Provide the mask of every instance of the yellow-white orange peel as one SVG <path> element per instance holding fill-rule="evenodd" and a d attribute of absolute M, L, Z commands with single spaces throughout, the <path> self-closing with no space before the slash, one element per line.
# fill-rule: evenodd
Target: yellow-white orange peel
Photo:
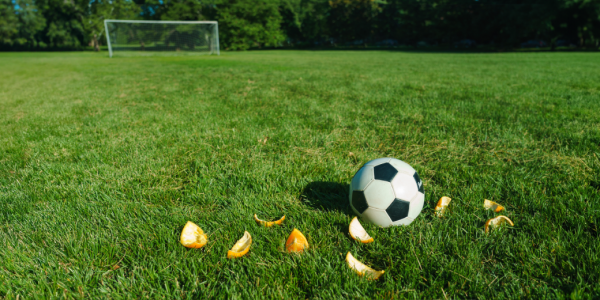
<path fill-rule="evenodd" d="M 505 210 L 505 207 L 495 202 L 490 200 L 484 199 L 484 208 L 488 210 L 492 210 L 497 213 L 502 211 Z"/>
<path fill-rule="evenodd" d="M 375 240 L 371 237 L 369 235 L 362 226 L 358 220 L 355 216 L 350 223 L 349 228 L 349 233 L 352 238 L 357 241 L 359 241 L 362 243 L 370 243 L 374 241 Z"/>
<path fill-rule="evenodd" d="M 229 258 L 237 258 L 245 255 L 249 250 L 252 243 L 252 238 L 249 232 L 245 231 L 243 237 L 237 241 L 235 245 L 228 251 L 227 256 Z"/>
<path fill-rule="evenodd" d="M 293 252 L 300 253 L 309 248 L 309 246 L 308 242 L 306 238 L 299 230 L 294 228 L 294 229 L 288 238 L 286 242 L 286 251 L 289 252 Z"/>
<path fill-rule="evenodd" d="M 270 222 L 265 221 L 258 218 L 256 214 L 254 214 L 254 218 L 257 223 L 258 224 L 262 226 L 269 227 L 273 226 L 274 225 L 281 225 L 282 223 L 285 219 L 285 215 L 281 218 L 278 220 Z"/>
<path fill-rule="evenodd" d="M 444 196 L 440 198 L 435 208 L 435 212 L 438 217 L 442 217 L 445 212 L 447 208 L 447 207 L 451 201 L 451 198 Z"/>
<path fill-rule="evenodd" d="M 357 260 L 352 256 L 350 252 L 348 252 L 346 256 L 346 261 L 349 267 L 353 270 L 359 275 L 362 276 L 366 276 L 368 279 L 375 280 L 382 276 L 385 272 L 384 270 L 378 271 L 371 268 L 365 265 L 361 262 Z"/>
<path fill-rule="evenodd" d="M 207 236 L 199 226 L 190 221 L 188 221 L 184 227 L 181 234 L 180 239 L 180 243 L 184 246 L 190 248 L 200 248 L 207 244 Z"/>
<path fill-rule="evenodd" d="M 514 224 L 510 219 L 505 216 L 500 216 L 493 218 L 486 221 L 485 226 L 485 231 L 487 234 L 490 230 L 490 229 L 507 223 L 511 226 L 514 226 Z"/>

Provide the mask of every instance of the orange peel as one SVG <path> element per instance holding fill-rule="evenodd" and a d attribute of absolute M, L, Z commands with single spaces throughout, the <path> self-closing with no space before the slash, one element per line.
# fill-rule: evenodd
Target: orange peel
<path fill-rule="evenodd" d="M 362 243 L 370 243 L 374 241 L 374 240 L 365 230 L 358 220 L 355 216 L 350 223 L 349 228 L 349 233 L 350 235 L 353 239 Z"/>
<path fill-rule="evenodd" d="M 511 226 L 514 226 L 514 224 L 508 217 L 504 216 L 500 216 L 493 218 L 486 221 L 485 226 L 485 231 L 487 234 L 490 230 L 492 228 L 503 225 L 503 224 L 507 223 Z"/>
<path fill-rule="evenodd" d="M 375 280 L 382 276 L 385 272 L 384 270 L 378 271 L 371 268 L 365 265 L 361 262 L 354 258 L 350 252 L 348 252 L 346 256 L 346 261 L 349 267 L 353 270 L 359 275 L 362 276 L 366 276 L 368 279 Z"/>
<path fill-rule="evenodd" d="M 306 238 L 299 230 L 294 228 L 294 229 L 288 238 L 286 242 L 286 248 L 287 252 L 293 252 L 300 253 L 309 248 L 309 246 L 308 242 Z"/>
<path fill-rule="evenodd" d="M 285 215 L 281 218 L 278 220 L 270 222 L 265 221 L 258 218 L 256 214 L 254 214 L 254 218 L 257 223 L 258 224 L 266 227 L 270 227 L 274 225 L 281 225 L 282 223 L 285 219 Z"/>
<path fill-rule="evenodd" d="M 495 202 L 490 200 L 484 199 L 484 208 L 488 210 L 490 210 L 490 209 L 497 213 L 502 211 L 505 210 L 505 207 Z"/>
<path fill-rule="evenodd" d="M 440 198 L 435 208 L 436 215 L 439 217 L 442 217 L 445 212 L 447 208 L 447 207 L 451 201 L 451 198 L 447 197 L 448 196 L 444 196 Z"/>
<path fill-rule="evenodd" d="M 184 246 L 188 248 L 200 248 L 207 244 L 207 236 L 199 226 L 190 221 L 188 221 L 184 227 L 181 234 L 180 239 L 180 243 Z"/>
<path fill-rule="evenodd" d="M 232 248 L 228 251 L 227 256 L 229 258 L 238 258 L 244 256 L 249 250 L 252 243 L 252 238 L 249 232 L 245 231 L 243 237 L 238 240 Z"/>

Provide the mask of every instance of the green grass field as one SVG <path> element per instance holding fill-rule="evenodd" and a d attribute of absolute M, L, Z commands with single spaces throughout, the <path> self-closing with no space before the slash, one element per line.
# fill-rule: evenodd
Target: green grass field
<path fill-rule="evenodd" d="M 108 58 L 105 53 L 0 53 L 0 298 L 143 298 L 412 298 L 576 298 L 600 298 L 600 53 L 421 53 L 377 51 L 256 51 L 207 56 Z M 348 204 L 348 185 L 355 172 L 368 160 L 390 156 L 409 162 L 425 181 L 426 205 L 412 225 L 385 229 L 362 223 L 376 242 L 360 245 L 347 235 L 348 224 L 354 215 Z M 484 198 L 504 204 L 515 226 L 484 234 L 484 221 L 498 214 L 482 209 Z M 203 249 L 187 249 L 179 244 L 179 233 L 189 219 L 209 233 L 209 242 Z M 377 282 L 355 276 L 343 260 L 348 251 L 369 266 L 387 271 Z M 312 248 L 301 256 L 285 253 L 284 242 L 294 227 L 305 233 Z M 246 229 L 255 241 L 247 257 L 227 260 L 226 252 Z M 441 219 L 432 215 L 435 204 L 442 195 L 452 197 L 451 212 Z M 271 220 L 287 215 L 282 227 L 258 228 L 252 214 Z"/>

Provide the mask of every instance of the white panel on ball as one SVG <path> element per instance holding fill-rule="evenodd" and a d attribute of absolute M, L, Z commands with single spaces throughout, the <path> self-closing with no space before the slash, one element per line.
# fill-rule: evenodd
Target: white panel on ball
<path fill-rule="evenodd" d="M 370 207 L 362 214 L 362 218 L 382 227 L 388 227 L 392 225 L 392 222 L 387 213 L 385 210 L 381 210 Z"/>
<path fill-rule="evenodd" d="M 417 192 L 418 194 L 418 188 L 416 183 L 411 173 L 411 176 L 402 173 L 398 173 L 394 178 L 391 183 L 395 193 L 395 197 L 402 200 L 409 201 L 414 197 Z"/>
<path fill-rule="evenodd" d="M 418 192 L 416 196 L 411 200 L 408 216 L 410 218 L 416 219 L 417 217 L 420 213 L 421 212 L 424 205 L 424 194 Z"/>
<path fill-rule="evenodd" d="M 393 222 L 393 225 L 397 226 L 398 225 L 408 225 L 410 224 L 415 220 L 409 217 L 405 217 L 407 218 L 404 218 L 395 222 Z"/>
<path fill-rule="evenodd" d="M 414 168 L 413 168 L 408 164 L 400 160 L 392 158 L 389 162 L 392 166 L 393 166 L 401 173 L 412 176 L 415 172 L 416 172 Z"/>
<path fill-rule="evenodd" d="M 352 190 L 357 190 L 361 191 L 365 189 L 374 178 L 373 166 L 363 166 L 355 175 L 352 180 L 351 187 Z"/>
<path fill-rule="evenodd" d="M 380 158 L 369 161 L 365 165 L 365 166 L 369 165 L 370 166 L 376 166 L 390 161 L 391 158 Z"/>
<path fill-rule="evenodd" d="M 379 180 L 374 180 L 367 188 L 364 193 L 365 193 L 365 197 L 369 206 L 375 208 L 384 210 L 392 203 L 395 198 L 394 191 L 392 187 L 391 183 Z"/>

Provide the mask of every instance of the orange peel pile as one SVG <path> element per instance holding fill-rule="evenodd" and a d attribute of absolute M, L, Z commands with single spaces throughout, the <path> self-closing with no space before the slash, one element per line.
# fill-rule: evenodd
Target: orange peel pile
<path fill-rule="evenodd" d="M 243 237 L 238 240 L 232 248 L 228 251 L 227 256 L 229 258 L 238 258 L 244 256 L 249 250 L 252 243 L 252 238 L 249 232 L 245 231 Z"/>
<path fill-rule="evenodd" d="M 514 226 L 514 224 L 508 217 L 504 216 L 499 216 L 494 218 L 493 218 L 486 221 L 485 226 L 485 231 L 487 234 L 490 230 L 490 229 L 507 223 L 511 226 Z"/>
<path fill-rule="evenodd" d="M 350 235 L 353 239 L 362 243 L 370 243 L 374 241 L 374 240 L 365 230 L 358 220 L 355 216 L 350 223 L 349 228 L 349 233 Z"/>
<path fill-rule="evenodd" d="M 505 207 L 495 202 L 490 200 L 484 199 L 484 208 L 488 210 L 492 210 L 497 213 L 502 211 L 505 210 Z"/>
<path fill-rule="evenodd" d="M 300 253 L 309 248 L 309 246 L 308 242 L 306 238 L 299 230 L 294 228 L 294 229 L 288 238 L 285 245 L 286 247 L 287 252 L 291 252 Z"/>
<path fill-rule="evenodd" d="M 365 265 L 361 262 L 354 258 L 350 252 L 348 252 L 346 256 L 346 261 L 349 267 L 353 270 L 359 275 L 362 276 L 366 276 L 368 279 L 375 280 L 382 276 L 385 272 L 384 270 L 378 271 L 371 268 Z"/>
<path fill-rule="evenodd" d="M 200 248 L 207 244 L 207 236 L 199 226 L 190 221 L 188 221 L 184 227 L 181 234 L 180 239 L 180 243 L 184 246 L 188 248 Z"/>
<path fill-rule="evenodd" d="M 281 225 L 282 223 L 285 219 L 285 215 L 281 218 L 278 220 L 270 222 L 265 221 L 258 218 L 256 214 L 254 214 L 254 218 L 257 223 L 258 224 L 262 226 L 269 227 L 273 226 L 274 225 Z"/>
<path fill-rule="evenodd" d="M 447 207 L 451 201 L 451 198 L 447 197 L 448 196 L 444 196 L 440 198 L 435 208 L 435 212 L 438 217 L 442 217 L 444 214 L 447 208 Z"/>

